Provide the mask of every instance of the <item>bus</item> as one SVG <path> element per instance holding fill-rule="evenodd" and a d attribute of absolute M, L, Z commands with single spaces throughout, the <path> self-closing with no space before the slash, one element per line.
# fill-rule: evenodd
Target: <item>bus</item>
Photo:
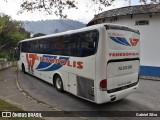
<path fill-rule="evenodd" d="M 19 42 L 17 47 L 18 65 L 21 70 L 25 73 L 28 73 L 41 79 L 54 85 L 57 91 L 61 92 L 66 91 L 74 95 L 87 100 L 95 103 L 100 104 L 108 102 L 113 102 L 121 99 L 127 96 L 131 93 L 135 91 L 138 87 L 139 80 L 138 79 L 139 74 L 140 58 L 140 35 L 139 31 L 125 26 L 112 24 L 100 24 L 86 27 L 76 30 L 72 30 L 65 32 L 48 35 L 34 38 L 26 39 Z"/>

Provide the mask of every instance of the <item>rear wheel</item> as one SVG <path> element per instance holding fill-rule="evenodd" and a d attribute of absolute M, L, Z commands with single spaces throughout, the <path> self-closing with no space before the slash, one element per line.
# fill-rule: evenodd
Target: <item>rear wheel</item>
<path fill-rule="evenodd" d="M 62 93 L 63 92 L 64 92 L 62 79 L 61 78 L 59 75 L 57 75 L 54 80 L 55 80 L 55 86 L 57 91 Z"/>

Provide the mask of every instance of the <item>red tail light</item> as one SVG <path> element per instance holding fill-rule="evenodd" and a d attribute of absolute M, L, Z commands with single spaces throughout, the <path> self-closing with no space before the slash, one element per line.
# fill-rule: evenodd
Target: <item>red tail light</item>
<path fill-rule="evenodd" d="M 103 80 L 101 80 L 100 83 L 100 90 L 105 91 L 107 90 L 107 80 L 105 79 Z"/>

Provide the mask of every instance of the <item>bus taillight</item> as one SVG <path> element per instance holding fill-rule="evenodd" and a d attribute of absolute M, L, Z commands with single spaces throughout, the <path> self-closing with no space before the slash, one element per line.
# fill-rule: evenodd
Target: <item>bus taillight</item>
<path fill-rule="evenodd" d="M 100 83 L 100 90 L 105 91 L 107 90 L 107 80 L 105 79 L 103 80 L 101 80 Z"/>

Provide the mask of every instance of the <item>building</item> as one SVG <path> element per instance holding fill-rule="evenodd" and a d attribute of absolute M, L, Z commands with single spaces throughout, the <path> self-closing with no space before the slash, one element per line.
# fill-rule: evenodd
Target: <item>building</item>
<path fill-rule="evenodd" d="M 88 26 L 92 25 L 106 22 L 107 23 L 112 23 L 124 25 L 134 28 L 139 30 L 141 35 L 141 67 L 140 74 L 142 75 L 149 76 L 153 76 L 160 77 L 160 31 L 160 4 L 151 4 L 147 5 L 142 5 L 125 7 L 111 10 L 103 12 L 95 16 L 87 25 Z"/>

